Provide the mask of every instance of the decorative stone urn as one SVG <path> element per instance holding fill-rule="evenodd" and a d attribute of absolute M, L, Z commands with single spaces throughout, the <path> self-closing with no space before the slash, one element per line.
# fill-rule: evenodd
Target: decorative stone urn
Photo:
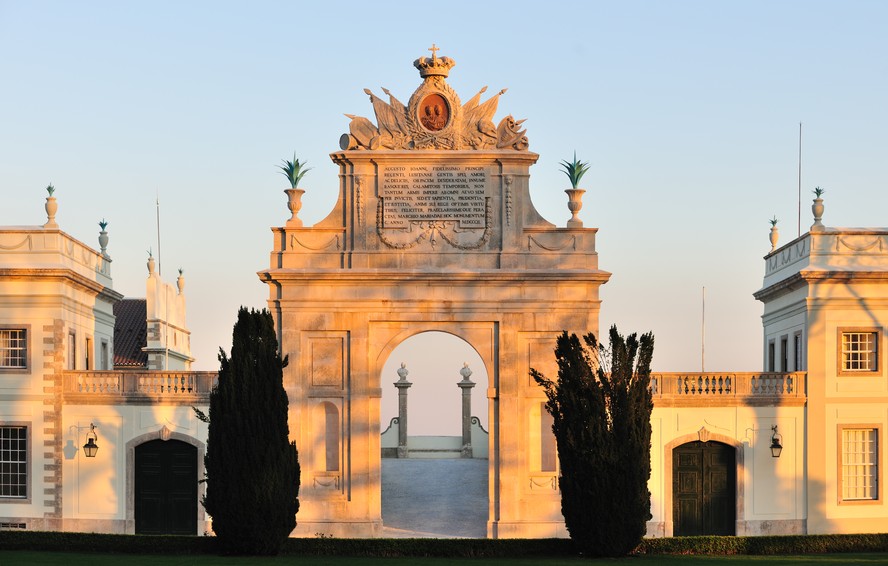
<path fill-rule="evenodd" d="M 147 262 L 147 266 L 149 274 L 149 275 L 153 275 L 155 270 L 155 260 L 152 255 L 149 254 L 149 257 Z"/>
<path fill-rule="evenodd" d="M 288 208 L 292 214 L 290 219 L 287 222 L 287 227 L 302 227 L 303 223 L 301 219 L 298 218 L 298 213 L 302 207 L 302 203 L 301 199 L 305 192 L 303 189 L 291 188 L 284 191 L 288 197 Z"/>
<path fill-rule="evenodd" d="M 573 216 L 567 222 L 567 228 L 583 228 L 583 222 L 578 218 L 578 214 L 582 207 L 582 196 L 586 191 L 583 189 L 573 188 L 571 189 L 566 189 L 565 192 L 568 196 L 568 208 Z"/>
<path fill-rule="evenodd" d="M 775 222 L 771 226 L 769 238 L 771 245 L 771 252 L 775 251 L 779 237 L 779 232 Z"/>
<path fill-rule="evenodd" d="M 816 231 L 822 229 L 823 225 L 821 221 L 824 211 L 823 198 L 818 197 L 813 199 L 812 210 L 814 217 L 814 223 L 811 228 L 812 230 Z"/>
<path fill-rule="evenodd" d="M 99 234 L 98 240 L 100 247 L 101 254 L 104 256 L 107 256 L 107 247 L 109 242 L 109 238 L 108 234 L 106 230 L 102 229 Z"/>
<path fill-rule="evenodd" d="M 55 197 L 50 195 L 51 196 L 46 197 L 45 210 L 48 218 L 47 223 L 43 226 L 49 228 L 54 228 L 59 227 L 55 220 L 55 216 L 58 208 L 58 204 Z"/>

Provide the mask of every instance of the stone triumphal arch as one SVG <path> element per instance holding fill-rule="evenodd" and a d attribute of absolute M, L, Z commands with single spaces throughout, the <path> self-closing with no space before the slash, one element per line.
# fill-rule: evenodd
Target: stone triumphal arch
<path fill-rule="evenodd" d="M 298 215 L 301 190 L 288 190 L 292 218 L 282 227 L 273 229 L 274 245 L 269 268 L 259 273 L 270 289 L 269 305 L 275 318 L 282 351 L 291 360 L 283 375 L 290 402 L 289 431 L 299 447 L 302 477 L 297 535 L 377 536 L 381 533 L 380 456 L 380 400 L 383 386 L 391 387 L 387 376 L 381 379 L 382 365 L 397 344 L 422 331 L 441 331 L 460 336 L 479 352 L 489 376 L 489 537 L 535 537 L 565 535 L 555 465 L 541 407 L 545 396 L 528 375 L 530 366 L 554 376 L 553 340 L 562 330 L 598 333 L 599 288 L 610 275 L 598 269 L 594 228 L 584 228 L 575 215 L 566 228 L 558 228 L 539 216 L 529 197 L 529 169 L 539 156 L 530 152 L 522 121 L 509 116 L 493 122 L 502 91 L 482 101 L 485 88 L 463 103 L 446 81 L 454 60 L 433 53 L 414 62 L 423 80 L 406 105 L 387 92 L 388 102 L 368 90 L 377 122 L 355 115 L 331 158 L 339 167 L 339 198 L 331 214 L 314 226 L 304 227 Z"/>

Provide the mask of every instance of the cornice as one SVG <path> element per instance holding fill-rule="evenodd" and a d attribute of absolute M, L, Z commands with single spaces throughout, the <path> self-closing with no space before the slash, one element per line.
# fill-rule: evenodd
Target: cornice
<path fill-rule="evenodd" d="M 612 273 L 600 270 L 499 270 L 460 272 L 450 272 L 446 271 L 434 272 L 421 271 L 361 270 L 352 269 L 348 270 L 314 270 L 281 268 L 256 272 L 261 280 L 266 282 L 279 281 L 311 281 L 327 285 L 339 283 L 350 284 L 360 282 L 405 284 L 412 282 L 433 283 L 437 282 L 443 285 L 511 282 L 517 279 L 526 282 L 563 282 L 568 283 L 580 281 L 607 282 Z"/>
<path fill-rule="evenodd" d="M 43 281 L 68 282 L 81 291 L 92 293 L 99 297 L 112 302 L 116 302 L 122 299 L 123 295 L 109 287 L 86 277 L 70 269 L 60 268 L 0 268 L 0 279 L 14 279 L 30 281 L 39 280 Z"/>
<path fill-rule="evenodd" d="M 761 301 L 793 291 L 809 283 L 824 284 L 829 285 L 867 282 L 888 283 L 888 271 L 854 271 L 844 270 L 840 271 L 830 270 L 804 270 L 753 293 L 754 298 Z"/>

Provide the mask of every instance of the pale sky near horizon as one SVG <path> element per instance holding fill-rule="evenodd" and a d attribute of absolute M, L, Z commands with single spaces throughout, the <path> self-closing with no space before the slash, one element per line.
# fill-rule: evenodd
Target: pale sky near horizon
<path fill-rule="evenodd" d="M 147 249 L 156 251 L 155 200 L 161 201 L 162 273 L 172 283 L 178 266 L 184 268 L 195 369 L 218 369 L 217 348 L 228 348 L 238 305 L 265 307 L 268 292 L 255 273 L 267 267 L 272 241 L 269 227 L 282 225 L 289 216 L 283 191 L 288 185 L 275 166 L 295 153 L 312 168 L 301 184 L 307 191 L 301 216 L 308 226 L 327 215 L 338 193 L 338 170 L 328 157 L 349 125 L 344 112 L 375 118 L 364 88 L 407 100 L 421 80 L 411 63 L 434 43 L 457 63 L 447 80 L 464 101 L 487 84 L 488 96 L 506 87 L 495 121 L 508 114 L 525 119 L 531 150 L 541 156 L 531 171 L 531 195 L 542 216 L 562 227 L 570 216 L 563 191 L 570 186 L 557 165 L 574 154 L 593 165 L 581 184 L 587 191 L 580 216 L 587 227 L 596 227 L 600 268 L 614 274 L 602 289 L 601 330 L 615 323 L 624 333 L 654 331 L 656 371 L 700 371 L 701 361 L 701 288 L 706 287 L 706 370 L 753 371 L 762 368 L 761 305 L 751 296 L 761 285 L 771 216 L 778 216 L 782 244 L 797 235 L 799 123 L 803 122 L 802 233 L 811 223 L 811 188 L 825 187 L 825 225 L 888 227 L 888 2 L 753 1 L 735 2 L 448 2 L 429 11 L 412 2 L 31 2 L 0 1 L 0 225 L 43 224 L 45 185 L 54 183 L 59 204 L 58 221 L 65 232 L 97 248 L 98 220 L 107 219 L 115 289 L 130 297 L 144 296 Z M 456 349 L 439 382 L 455 399 L 450 419 L 458 418 L 458 372 L 466 356 Z M 411 429 L 411 433 L 459 433 L 457 425 Z M 427 370 L 415 366 L 410 381 L 433 379 Z M 389 409 L 394 393 L 384 388 L 397 374 L 381 377 Z M 474 395 L 483 399 L 486 383 L 479 383 Z"/>

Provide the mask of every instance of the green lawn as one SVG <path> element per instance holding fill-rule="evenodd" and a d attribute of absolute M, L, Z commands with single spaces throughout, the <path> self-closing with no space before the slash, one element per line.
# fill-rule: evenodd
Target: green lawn
<path fill-rule="evenodd" d="M 127 566 L 201 566 L 237 564 L 242 565 L 248 564 L 310 566 L 403 566 L 417 564 L 441 566 L 470 563 L 474 565 L 506 565 L 575 566 L 583 564 L 678 566 L 688 564 L 739 566 L 749 564 L 756 566 L 790 566 L 811 564 L 815 566 L 864 565 L 888 565 L 888 554 L 846 554 L 783 556 L 644 556 L 615 559 L 590 560 L 557 558 L 549 559 L 491 559 L 403 558 L 354 558 L 285 556 L 269 558 L 249 557 L 241 558 L 210 556 L 164 556 L 61 553 L 28 551 L 0 551 L 0 564 L 7 566 L 25 565 L 30 566 L 56 565 L 69 566 L 119 566 L 123 563 Z"/>

